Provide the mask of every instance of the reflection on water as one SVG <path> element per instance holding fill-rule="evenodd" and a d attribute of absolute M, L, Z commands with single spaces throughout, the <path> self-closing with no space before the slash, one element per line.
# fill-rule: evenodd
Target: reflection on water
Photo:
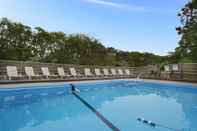
<path fill-rule="evenodd" d="M 86 100 L 93 105 L 106 116 L 114 123 L 119 126 L 122 130 L 126 131 L 132 129 L 140 130 L 144 130 L 148 131 L 154 129 L 145 127 L 139 124 L 136 120 L 137 117 L 143 117 L 159 123 L 170 127 L 192 131 L 197 131 L 197 108 L 196 110 L 197 104 L 197 94 L 196 89 L 186 88 L 181 88 L 174 85 L 150 84 L 148 83 L 136 85 L 121 82 L 120 83 L 116 83 L 110 86 L 116 86 L 116 90 L 109 88 L 104 88 L 101 90 L 94 92 L 85 93 L 79 94 Z M 164 131 L 167 129 L 156 129 Z"/>
<path fill-rule="evenodd" d="M 80 129 L 87 129 L 108 130 L 108 128 L 93 115 L 88 109 L 84 108 L 82 104 L 75 98 L 71 95 L 67 94 L 64 96 L 56 96 L 44 97 L 24 104 L 24 101 L 22 104 L 16 103 L 18 104 L 11 103 L 13 104 L 5 105 L 1 106 L 0 115 L 0 131 L 41 131 L 45 130 L 49 131 L 62 130 L 76 131 Z M 91 123 L 93 124 L 89 125 L 89 121 L 93 122 Z"/>

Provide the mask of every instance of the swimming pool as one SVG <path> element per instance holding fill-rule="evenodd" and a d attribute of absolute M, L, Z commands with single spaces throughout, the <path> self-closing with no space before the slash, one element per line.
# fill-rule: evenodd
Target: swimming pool
<path fill-rule="evenodd" d="M 32 86 L 32 88 L 23 87 L 19 88 L 6 88 L 0 89 L 0 131 L 109 131 L 113 130 L 130 131 L 171 131 L 171 128 L 183 131 L 197 131 L 197 89 L 195 86 L 184 84 L 162 83 L 126 80 L 117 80 L 113 81 L 87 83 L 74 83 L 75 87 L 81 91 L 76 96 L 70 92 L 70 85 L 67 84 L 36 86 Z M 140 117 L 149 120 L 159 125 L 152 127 L 136 119 Z"/>

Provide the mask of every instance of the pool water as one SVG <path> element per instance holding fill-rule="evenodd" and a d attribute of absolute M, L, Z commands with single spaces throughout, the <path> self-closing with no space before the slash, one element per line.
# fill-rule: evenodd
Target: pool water
<path fill-rule="evenodd" d="M 186 85 L 146 82 L 125 81 L 127 80 L 115 81 L 88 83 L 77 83 L 73 85 L 81 91 L 77 93 L 81 98 L 92 106 L 96 110 L 121 131 L 172 131 L 172 129 L 167 129 L 171 128 L 182 131 L 197 131 L 197 88 L 190 85 Z M 66 84 L 49 86 L 39 87 L 38 86 L 30 88 L 4 89 L 0 89 L 0 131 L 109 131 L 113 130 L 106 125 L 102 120 L 74 95 L 70 93 L 70 85 Z M 158 124 L 156 127 L 152 127 L 137 120 L 138 117 L 146 119 Z M 167 128 L 161 127 L 163 126 L 167 127 Z"/>

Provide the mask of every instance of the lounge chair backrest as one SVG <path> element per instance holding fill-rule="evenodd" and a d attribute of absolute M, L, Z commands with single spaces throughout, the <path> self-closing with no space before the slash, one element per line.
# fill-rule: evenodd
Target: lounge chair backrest
<path fill-rule="evenodd" d="M 172 71 L 179 71 L 179 65 L 177 64 L 172 64 Z"/>
<path fill-rule="evenodd" d="M 18 77 L 19 76 L 17 71 L 17 67 L 15 66 L 8 66 L 6 67 L 7 69 L 7 75 L 10 77 Z"/>
<path fill-rule="evenodd" d="M 112 68 L 111 71 L 112 75 L 117 75 L 116 72 L 116 70 Z"/>
<path fill-rule="evenodd" d="M 170 70 L 170 69 L 169 65 L 165 65 L 164 68 L 165 71 L 169 72 Z"/>
<path fill-rule="evenodd" d="M 57 69 L 59 76 L 65 76 L 64 68 L 62 67 L 58 67 Z"/>
<path fill-rule="evenodd" d="M 73 68 L 69 68 L 71 76 L 72 75 L 73 76 L 77 76 L 77 72 L 76 72 L 75 68 L 71 67 Z"/>
<path fill-rule="evenodd" d="M 50 76 L 49 70 L 48 67 L 41 67 L 42 72 L 44 76 Z"/>
<path fill-rule="evenodd" d="M 84 72 L 86 76 L 92 76 L 92 74 L 89 68 L 84 68 Z"/>
<path fill-rule="evenodd" d="M 103 71 L 104 75 L 108 76 L 109 74 L 109 73 L 108 69 L 103 69 Z"/>
<path fill-rule="evenodd" d="M 123 72 L 123 70 L 122 69 L 118 69 L 119 76 L 120 75 L 124 75 Z"/>
<path fill-rule="evenodd" d="M 32 77 L 30 76 L 35 76 L 34 71 L 32 67 L 25 67 L 25 72 L 27 76 Z"/>
<path fill-rule="evenodd" d="M 95 73 L 97 76 L 101 76 L 102 75 L 100 71 L 100 69 L 96 68 L 95 69 Z"/>
<path fill-rule="evenodd" d="M 131 75 L 130 72 L 130 70 L 129 69 L 125 69 L 126 76 L 127 75 Z"/>

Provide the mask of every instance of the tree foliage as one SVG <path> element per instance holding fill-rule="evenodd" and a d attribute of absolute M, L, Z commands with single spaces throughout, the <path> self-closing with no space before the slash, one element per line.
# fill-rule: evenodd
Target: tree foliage
<path fill-rule="evenodd" d="M 11 60 L 36 61 L 43 62 L 64 63 L 68 64 L 103 65 L 126 66 L 139 66 L 151 64 L 156 64 L 165 61 L 165 57 L 158 56 L 150 53 L 130 52 L 120 51 L 115 49 L 111 47 L 107 48 L 99 41 L 96 39 L 83 34 L 66 34 L 62 32 L 49 32 L 39 26 L 34 29 L 20 23 L 13 22 L 3 17 L 0 21 L 0 59 Z"/>
<path fill-rule="evenodd" d="M 189 2 L 181 9 L 181 10 L 178 14 L 178 15 L 180 18 L 180 19 L 182 26 L 176 28 L 177 31 L 180 36 L 181 34 L 181 39 L 179 43 L 179 47 L 176 48 L 175 56 L 179 59 L 180 62 L 197 62 L 197 0 L 193 0 Z"/>

